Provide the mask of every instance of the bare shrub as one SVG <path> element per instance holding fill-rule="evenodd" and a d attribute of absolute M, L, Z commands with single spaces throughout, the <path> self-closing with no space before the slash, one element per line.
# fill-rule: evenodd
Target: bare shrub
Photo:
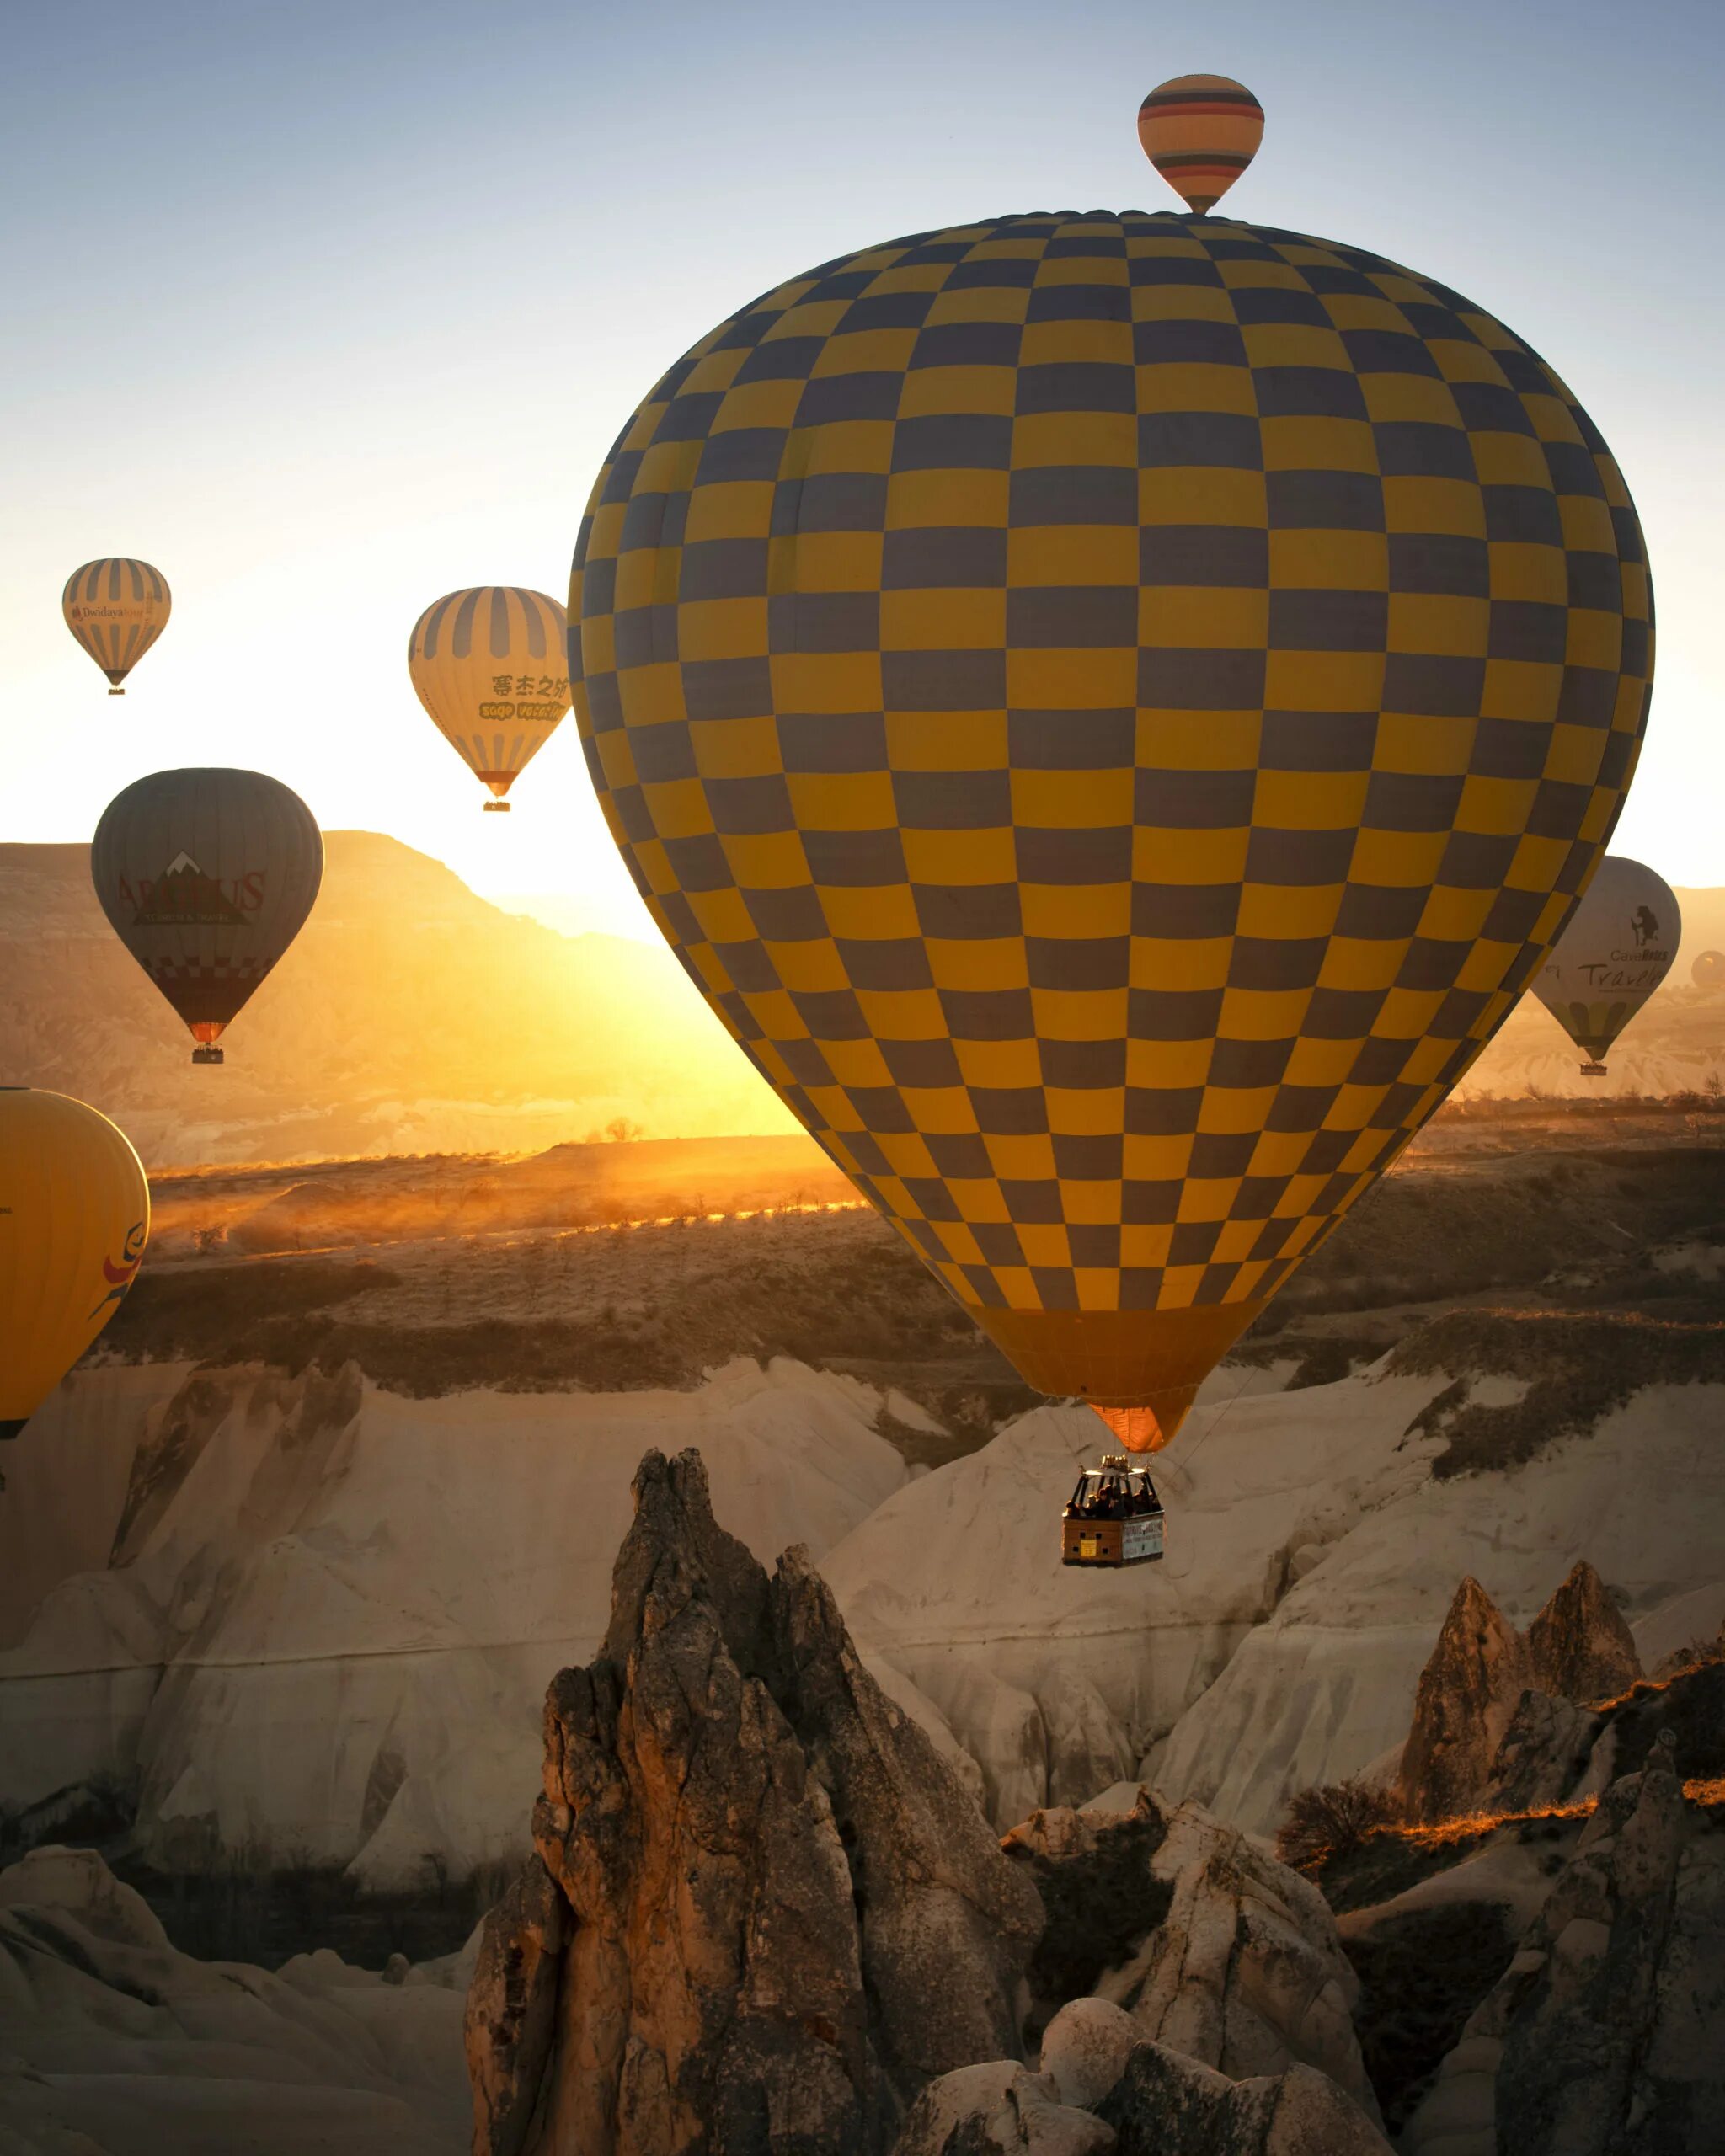
<path fill-rule="evenodd" d="M 1725 1660 L 1725 1625 L 1722 1625 L 1719 1634 L 1712 1638 L 1699 1637 L 1669 1653 L 1660 1661 L 1651 1674 L 1655 1679 L 1664 1680 L 1707 1668 Z"/>
<path fill-rule="evenodd" d="M 1294 1796 L 1276 1837 L 1275 1849 L 1279 1861 L 1304 1872 L 1314 1872 L 1329 1861 L 1355 1850 L 1375 1832 L 1398 1821 L 1400 1809 L 1392 1793 L 1351 1779 L 1338 1783 L 1311 1786 Z"/>

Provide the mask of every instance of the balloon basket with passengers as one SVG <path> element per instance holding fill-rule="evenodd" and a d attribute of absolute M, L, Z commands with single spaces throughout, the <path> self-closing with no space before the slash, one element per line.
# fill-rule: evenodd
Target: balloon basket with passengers
<path fill-rule="evenodd" d="M 1117 1568 L 1159 1560 L 1164 1556 L 1165 1514 L 1146 1466 L 1127 1454 L 1104 1454 L 1098 1466 L 1082 1470 L 1062 1515 L 1061 1562 L 1065 1565 Z"/>

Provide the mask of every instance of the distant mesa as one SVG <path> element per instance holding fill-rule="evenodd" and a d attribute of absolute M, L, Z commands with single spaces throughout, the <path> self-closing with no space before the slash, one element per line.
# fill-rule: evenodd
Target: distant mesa
<path fill-rule="evenodd" d="M 9 1077 L 93 1102 L 118 1119 L 150 1166 L 445 1152 L 535 1150 L 626 1118 L 655 1137 L 792 1134 L 793 1122 L 735 1050 L 663 945 L 591 932 L 576 940 L 482 899 L 442 863 L 382 832 L 328 833 L 323 884 L 305 929 L 245 1008 L 242 1054 L 230 1061 L 219 1102 L 185 1063 L 179 1025 L 113 932 L 92 886 L 88 846 L 0 844 L 0 995 Z M 248 877 L 257 861 L 217 879 L 200 846 L 158 843 L 113 898 L 129 928 L 172 945 L 183 926 L 214 913 L 221 923 L 190 932 L 250 945 L 256 935 Z"/>

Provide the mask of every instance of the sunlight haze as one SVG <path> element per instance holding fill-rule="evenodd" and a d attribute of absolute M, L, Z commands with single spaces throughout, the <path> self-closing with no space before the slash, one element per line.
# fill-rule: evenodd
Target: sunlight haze
<path fill-rule="evenodd" d="M 1725 879 L 1714 804 L 1725 779 L 1708 517 L 1724 445 L 1713 387 L 1722 301 L 1711 274 L 1721 190 L 1708 143 L 1722 19 L 1710 6 L 1658 5 L 1662 61 L 1644 82 L 1622 65 L 1621 13 L 1599 4 L 1550 10 L 1242 5 L 1197 26 L 1175 9 L 1099 4 L 1052 19 L 1022 4 L 879 5 L 868 16 L 777 4 L 662 10 L 649 38 L 637 12 L 585 6 L 261 6 L 169 0 L 156 10 L 34 8 L 13 27 L 8 192 L 32 208 L 5 236 L 11 511 L 0 546 L 8 797 L 0 838 L 77 840 L 132 776 L 177 762 L 254 764 L 298 789 L 323 825 L 385 830 L 446 862 L 480 892 L 561 894 L 588 925 L 653 934 L 605 831 L 568 723 L 516 788 L 510 818 L 481 818 L 479 790 L 417 706 L 403 665 L 408 632 L 424 605 L 457 584 L 521 581 L 563 598 L 580 510 L 608 443 L 663 368 L 723 316 L 785 275 L 873 239 L 1014 208 L 1172 202 L 1140 156 L 1132 120 L 1143 87 L 1179 67 L 1237 69 L 1267 107 L 1265 147 L 1227 211 L 1368 246 L 1461 288 L 1541 350 L 1598 420 L 1629 479 L 1647 530 L 1659 598 L 1659 672 L 1645 758 L 1616 842 L 1681 883 Z M 154 561 L 173 586 L 173 626 L 118 702 L 64 632 L 58 591 L 79 561 L 119 552 Z"/>

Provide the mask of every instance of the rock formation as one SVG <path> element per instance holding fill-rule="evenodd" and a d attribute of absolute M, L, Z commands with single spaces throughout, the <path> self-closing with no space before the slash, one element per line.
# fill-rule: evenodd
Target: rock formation
<path fill-rule="evenodd" d="M 1003 1846 L 1038 1875 L 1050 1918 L 1032 1974 L 1061 1972 L 1130 2014 L 1137 2032 L 1235 2079 L 1280 2074 L 1295 2064 L 1311 2066 L 1335 2083 L 1371 2118 L 1377 2116 L 1350 2016 L 1357 1982 L 1342 1951 L 1331 1912 L 1318 1889 L 1191 1802 L 1173 1809 L 1145 1790 L 1132 1813 L 1060 1808 L 1039 1813 L 1006 1838 Z M 1108 1915 L 1135 1903 L 1156 1917 L 1130 1940 L 1105 1933 Z M 1082 1949 L 1098 1938 L 1114 1957 L 1105 1969 L 1085 1966 Z"/>
<path fill-rule="evenodd" d="M 1117 2147 L 1115 2132 L 1089 2110 L 1065 2104 L 1051 2075 L 1030 2072 L 1016 2061 L 1001 2060 L 956 2070 L 928 2084 L 912 2107 L 892 2156 L 1108 2156 Z"/>
<path fill-rule="evenodd" d="M 1582 1704 L 1620 1694 L 1642 1675 L 1634 1640 L 1596 1570 L 1581 1560 L 1541 1609 L 1524 1637 L 1471 1575 L 1461 1582 L 1417 1689 L 1412 1727 L 1401 1758 L 1397 1790 L 1407 1817 L 1427 1822 L 1478 1809 L 1523 1809 L 1571 1793 L 1581 1782 L 1599 1725 Z"/>
<path fill-rule="evenodd" d="M 971 1799 L 920 1727 L 886 1699 L 866 1670 L 805 1552 L 788 1551 L 772 1577 L 713 1520 L 699 1454 L 647 1454 L 635 1478 L 635 1516 L 616 1561 L 611 1624 L 597 1659 L 554 1678 L 546 1703 L 544 1792 L 533 1814 L 538 1865 L 489 1925 L 467 2021 L 478 2156 L 657 2156 L 667 2149 L 866 2155 L 885 2148 L 923 2084 L 956 2068 L 1017 2054 L 1017 1988 L 1042 1920 L 1034 1887 L 1001 1854 Z"/>
<path fill-rule="evenodd" d="M 1643 1772 L 1613 1786 L 1579 1839 L 1575 1856 L 1523 1943 L 1502 1988 L 1509 2016 L 1498 2075 L 1498 2115 L 1500 2142 L 1531 2156 L 1600 2156 L 1622 2142 L 1628 2127 L 1639 2059 L 1651 2033 L 1660 1967 L 1671 1925 L 1678 1865 L 1685 1837 L 1672 1745 L 1661 1742 Z"/>
<path fill-rule="evenodd" d="M 1669 1735 L 1661 1734 L 1642 1770 L 1618 1780 L 1605 1795 L 1503 1977 L 1476 2010 L 1402 2138 L 1407 2156 L 1681 2156 L 1717 2146 L 1725 2092 L 1725 1859 L 1683 1805 Z"/>
<path fill-rule="evenodd" d="M 483 2123 L 485 2148 L 514 2153 L 528 2137 L 554 2037 L 558 1970 L 569 1919 L 569 1905 L 536 1854 L 526 1864 L 483 1927 L 466 2017 L 466 2047 L 476 2120 Z"/>
<path fill-rule="evenodd" d="M 1279 2074 L 1233 2081 L 1162 2043 L 1146 2042 L 1135 2047 L 1120 2080 L 1100 2107 L 1101 2117 L 1115 2129 L 1118 2156 L 1389 2156 L 1390 2146 L 1374 2123 L 1330 2079 L 1309 2067 L 1295 2063 Z"/>
<path fill-rule="evenodd" d="M 1571 1702 L 1590 1703 L 1616 1696 L 1637 1681 L 1642 1673 L 1632 1634 L 1597 1572 L 1585 1560 L 1578 1561 L 1528 1629 L 1526 1640 L 1532 1684 L 1545 1693 Z"/>
<path fill-rule="evenodd" d="M 1538 1689 L 1524 1690 L 1487 1772 L 1483 1789 L 1475 1794 L 1479 1808 L 1489 1812 L 1528 1812 L 1583 1794 L 1598 1794 L 1594 1775 L 1594 1748 L 1603 1724 L 1600 1717 L 1572 1701 Z"/>
<path fill-rule="evenodd" d="M 1487 1784 L 1488 1769 L 1528 1681 L 1525 1643 L 1471 1575 L 1461 1582 L 1418 1685 L 1413 1721 L 1401 1764 L 1400 1790 L 1406 1816 L 1417 1820 L 1438 1820 L 1470 1809 Z"/>
<path fill-rule="evenodd" d="M 1093 1995 L 1076 1999 L 1060 2009 L 1044 2032 L 1040 2061 L 1043 2074 L 1052 2077 L 1065 2105 L 1093 2108 L 1118 2082 L 1134 2046 L 1143 2039 L 1143 2031 L 1129 2013 L 1108 2000 Z"/>
<path fill-rule="evenodd" d="M 1389 2156 L 1390 2145 L 1359 2107 L 1320 2072 L 1296 2063 L 1281 2073 L 1234 2081 L 1171 2047 L 1142 2039 L 1123 2057 L 1090 2109 L 1065 2100 L 1055 2073 L 1033 2073 L 1006 2061 L 963 2069 L 930 2084 L 912 2110 L 893 2156 Z"/>

